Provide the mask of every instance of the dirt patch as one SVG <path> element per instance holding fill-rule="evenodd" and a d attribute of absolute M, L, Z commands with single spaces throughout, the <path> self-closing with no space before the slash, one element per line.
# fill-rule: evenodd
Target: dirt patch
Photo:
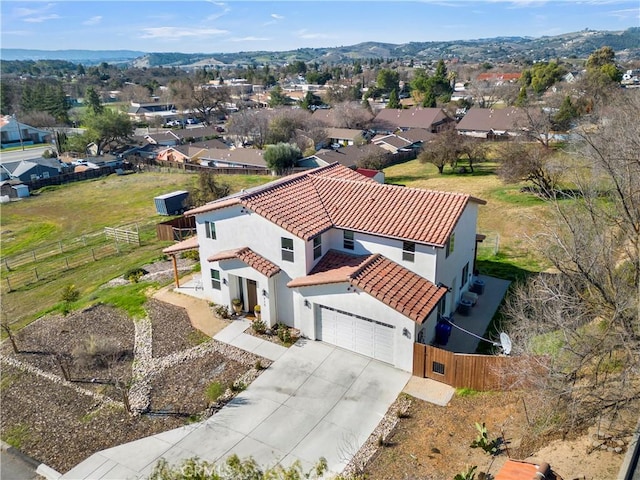
<path fill-rule="evenodd" d="M 149 299 L 146 304 L 145 307 L 152 322 L 153 329 L 152 334 L 153 341 L 152 350 L 154 357 L 162 357 L 194 346 L 207 340 L 208 337 L 192 327 L 187 310 L 179 306 L 174 305 L 154 299 Z M 175 332 L 171 335 L 166 335 L 166 333 L 171 331 Z"/>
<path fill-rule="evenodd" d="M 201 416 L 214 400 L 206 395 L 207 388 L 213 383 L 218 383 L 221 388 L 221 393 L 231 387 L 235 380 L 248 370 L 246 366 L 218 354 L 213 353 L 205 357 L 189 360 L 164 370 L 160 376 L 152 380 L 151 412 L 155 415 L 159 413 L 187 418 L 193 418 Z M 185 375 L 186 371 L 198 372 L 198 375 Z"/>
<path fill-rule="evenodd" d="M 531 458 L 550 463 L 553 469 L 566 479 L 575 478 L 579 472 L 591 480 L 610 480 L 619 469 L 623 458 L 623 453 L 600 451 L 589 453 L 587 436 L 570 441 L 560 441 L 543 445 L 532 442 L 530 434 L 535 427 L 528 424 L 521 394 L 509 392 L 497 393 L 479 393 L 465 397 L 455 396 L 446 408 L 413 399 L 406 418 L 401 419 L 392 434 L 387 437 L 384 443 L 365 470 L 371 479 L 401 479 L 450 480 L 473 465 L 478 467 L 477 472 L 483 471 L 495 475 L 508 458 L 523 459 Z M 485 423 L 490 439 L 504 435 L 506 442 L 498 456 L 489 455 L 479 448 L 470 448 L 471 443 L 479 436 L 474 422 Z M 526 401 L 530 416 L 535 402 L 530 399 Z"/>
<path fill-rule="evenodd" d="M 47 317 L 31 324 L 15 336 L 22 353 L 15 354 L 9 342 L 4 342 L 0 348 L 2 359 L 0 430 L 2 437 L 28 455 L 63 473 L 95 452 L 181 426 L 215 412 L 221 404 L 212 402 L 206 391 L 210 383 L 219 382 L 225 391 L 224 400 L 228 401 L 236 392 L 227 387 L 235 383 L 249 383 L 257 374 L 252 367 L 258 357 L 214 342 L 192 327 L 184 309 L 150 299 L 147 309 L 152 330 L 149 338 L 154 353 L 148 374 L 150 412 L 134 416 L 127 413 L 124 404 L 123 390 L 112 383 L 115 377 L 127 383 L 131 380 L 134 356 L 142 350 L 136 343 L 136 326 L 124 313 L 107 306 L 101 305 L 68 315 Z M 82 364 L 71 354 L 86 338 L 110 338 L 122 350 L 130 353 L 108 362 L 106 367 L 93 364 Z M 65 382 L 56 355 L 65 359 L 73 381 Z"/>

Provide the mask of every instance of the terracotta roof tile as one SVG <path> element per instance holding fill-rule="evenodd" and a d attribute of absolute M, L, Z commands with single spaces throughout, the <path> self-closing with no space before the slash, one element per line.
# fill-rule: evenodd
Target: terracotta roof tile
<path fill-rule="evenodd" d="M 426 318 L 433 310 L 447 291 L 446 287 L 438 287 L 426 279 L 379 254 L 364 256 L 351 255 L 341 252 L 330 250 L 307 276 L 295 279 L 289 282 L 286 286 L 293 288 L 325 284 L 347 282 L 360 289 L 392 308 L 418 323 L 423 323 Z"/>
<path fill-rule="evenodd" d="M 196 249 L 199 247 L 198 238 L 196 235 L 187 239 L 170 246 L 162 250 L 164 254 L 172 254 L 184 251 Z"/>
<path fill-rule="evenodd" d="M 281 271 L 279 267 L 247 247 L 242 247 L 237 249 L 231 250 L 221 251 L 207 258 L 207 261 L 212 262 L 235 259 L 239 259 L 257 271 L 269 278 Z"/>
<path fill-rule="evenodd" d="M 241 204 L 304 240 L 308 240 L 328 229 L 334 227 L 434 245 L 444 245 L 469 201 L 486 203 L 464 194 L 440 192 L 380 184 L 338 164 L 332 164 L 328 166 L 289 176 L 282 179 L 240 194 L 216 201 L 189 211 L 186 215 L 194 215 L 237 204 Z"/>
<path fill-rule="evenodd" d="M 546 463 L 542 463 L 538 465 L 530 463 L 508 459 L 507 461 L 495 476 L 495 480 L 535 480 L 541 478 L 548 478 L 550 471 L 550 466 Z"/>

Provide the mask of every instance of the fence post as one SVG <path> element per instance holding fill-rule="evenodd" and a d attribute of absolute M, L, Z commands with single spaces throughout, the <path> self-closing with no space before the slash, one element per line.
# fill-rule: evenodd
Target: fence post
<path fill-rule="evenodd" d="M 38 275 L 37 268 L 34 268 L 35 275 L 36 281 L 39 281 L 39 277 Z"/>
<path fill-rule="evenodd" d="M 59 241 L 60 253 L 63 253 L 63 248 L 62 241 Z"/>
<path fill-rule="evenodd" d="M 11 271 L 11 268 L 9 267 L 7 258 L 5 258 L 4 261 L 6 267 L 8 271 Z"/>
<path fill-rule="evenodd" d="M 68 270 L 69 268 L 69 266 L 68 257 L 65 257 L 66 267 Z"/>
<path fill-rule="evenodd" d="M 92 257 L 95 262 L 96 260 L 95 253 L 93 248 L 91 249 L 92 255 Z"/>
<path fill-rule="evenodd" d="M 8 286 L 8 291 L 10 292 L 12 291 L 12 287 L 9 280 L 9 279 L 8 275 L 6 278 Z"/>
<path fill-rule="evenodd" d="M 496 236 L 495 248 L 494 255 L 497 255 L 499 251 L 500 235 L 501 234 L 497 233 Z"/>
<path fill-rule="evenodd" d="M 33 256 L 33 260 L 35 261 L 37 260 L 36 257 L 36 253 L 34 249 L 32 252 Z"/>

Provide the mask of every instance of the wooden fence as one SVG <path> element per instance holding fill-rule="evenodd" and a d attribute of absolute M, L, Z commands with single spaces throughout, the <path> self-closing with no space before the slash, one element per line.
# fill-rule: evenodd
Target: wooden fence
<path fill-rule="evenodd" d="M 116 167 L 109 166 L 105 166 L 97 169 L 88 169 L 81 172 L 67 173 L 47 178 L 36 179 L 24 182 L 28 186 L 30 191 L 36 190 L 43 187 L 53 185 L 61 185 L 73 182 L 97 178 L 117 172 L 116 171 Z"/>
<path fill-rule="evenodd" d="M 512 377 L 513 363 L 519 359 L 513 357 L 454 353 L 428 345 L 414 343 L 413 368 L 413 375 L 424 378 L 429 378 L 452 386 L 456 388 L 467 388 L 479 391 L 496 390 L 505 390 L 515 383 Z"/>
<path fill-rule="evenodd" d="M 121 243 L 128 243 L 140 245 L 140 238 L 138 229 L 136 224 L 135 230 L 133 230 L 122 228 L 104 227 L 105 237 L 107 238 L 115 240 L 116 244 Z"/>
<path fill-rule="evenodd" d="M 157 238 L 160 240 L 173 241 L 180 241 L 196 234 L 195 216 L 186 217 L 182 216 L 171 220 L 160 223 L 156 225 Z"/>

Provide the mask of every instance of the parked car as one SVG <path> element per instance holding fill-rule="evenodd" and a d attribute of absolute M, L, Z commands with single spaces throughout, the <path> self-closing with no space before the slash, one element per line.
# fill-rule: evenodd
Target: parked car
<path fill-rule="evenodd" d="M 190 118 L 186 119 L 186 124 L 191 125 L 199 124 L 200 122 L 200 120 L 196 118 Z"/>

